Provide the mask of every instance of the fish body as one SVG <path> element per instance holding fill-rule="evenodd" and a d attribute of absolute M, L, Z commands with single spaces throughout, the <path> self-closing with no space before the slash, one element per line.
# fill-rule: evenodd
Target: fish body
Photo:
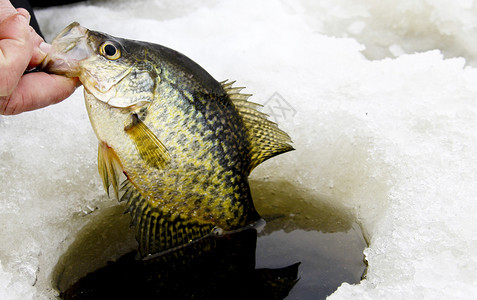
<path fill-rule="evenodd" d="M 241 88 L 234 88 L 231 82 L 218 82 L 200 66 L 177 51 L 155 44 L 118 38 L 82 27 L 77 23 L 73 23 L 57 36 L 52 43 L 54 49 L 43 63 L 43 69 L 49 72 L 79 78 L 84 86 L 85 103 L 92 126 L 99 141 L 98 152 L 98 168 L 107 192 L 112 184 L 115 194 L 119 198 L 119 180 L 121 172 L 126 176 L 121 201 L 127 201 L 127 211 L 132 214 L 142 255 L 152 254 L 189 243 L 215 232 L 233 230 L 258 221 L 260 217 L 253 204 L 247 177 L 253 168 L 270 157 L 294 149 L 289 145 L 290 137 L 273 123 L 266 119 L 266 115 L 255 109 L 260 105 L 247 101 L 249 95 L 240 93 Z"/>

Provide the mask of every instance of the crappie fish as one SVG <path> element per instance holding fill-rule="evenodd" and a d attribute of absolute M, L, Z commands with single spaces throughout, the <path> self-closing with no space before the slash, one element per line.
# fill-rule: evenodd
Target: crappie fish
<path fill-rule="evenodd" d="M 290 137 L 258 110 L 259 105 L 248 101 L 250 95 L 239 93 L 244 88 L 233 87 L 233 82 L 218 82 L 196 63 L 178 52 L 160 45 L 114 37 L 107 34 L 89 30 L 75 22 L 63 30 L 52 42 L 53 51 L 49 53 L 42 66 L 45 71 L 72 77 L 78 77 L 84 86 L 85 103 L 92 126 L 99 141 L 98 154 L 98 166 L 106 191 L 112 186 L 115 194 L 119 200 L 119 183 L 121 172 L 126 176 L 120 201 L 127 201 L 127 212 L 131 213 L 133 223 L 136 227 L 140 253 L 144 256 L 180 246 L 218 232 L 234 230 L 261 219 L 253 204 L 247 176 L 261 162 L 278 154 L 292 150 Z"/>

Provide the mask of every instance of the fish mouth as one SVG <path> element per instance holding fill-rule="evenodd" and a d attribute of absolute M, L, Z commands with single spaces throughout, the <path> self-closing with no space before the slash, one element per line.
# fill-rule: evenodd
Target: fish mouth
<path fill-rule="evenodd" d="M 83 27 L 77 22 L 73 22 L 59 33 L 52 42 L 52 50 L 47 55 L 42 63 L 40 68 L 45 71 L 51 73 L 68 76 L 69 77 L 78 77 L 80 72 L 80 62 L 86 59 L 92 55 L 93 51 L 88 43 L 87 38 L 89 30 Z"/>
<path fill-rule="evenodd" d="M 54 41 L 58 40 L 67 39 L 74 39 L 76 38 L 85 36 L 87 34 L 88 30 L 80 25 L 78 22 L 73 22 L 65 28 L 55 37 Z"/>

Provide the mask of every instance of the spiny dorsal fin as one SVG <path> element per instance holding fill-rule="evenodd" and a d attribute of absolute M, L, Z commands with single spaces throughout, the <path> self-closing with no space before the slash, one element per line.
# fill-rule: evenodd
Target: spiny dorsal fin
<path fill-rule="evenodd" d="M 124 127 L 125 131 L 133 141 L 142 159 L 143 159 L 150 165 L 156 168 L 160 168 L 165 166 L 168 162 L 170 158 L 169 154 L 166 148 L 163 144 L 149 128 L 139 119 L 138 115 L 134 113 L 131 116 L 131 123 Z"/>
<path fill-rule="evenodd" d="M 115 193 L 116 199 L 119 199 L 118 188 L 119 177 L 122 172 L 122 167 L 119 159 L 117 155 L 113 149 L 108 146 L 105 142 L 100 142 L 98 146 L 98 170 L 103 182 L 103 185 L 109 197 L 109 186 L 112 185 Z"/>
<path fill-rule="evenodd" d="M 288 143 L 292 142 L 288 134 L 278 128 L 277 124 L 267 119 L 268 115 L 257 110 L 263 105 L 247 101 L 251 94 L 244 94 L 240 93 L 243 87 L 233 87 L 234 81 L 228 82 L 223 80 L 222 86 L 239 113 L 243 120 L 245 125 L 251 146 L 250 157 L 251 155 L 251 161 L 250 172 L 258 165 L 267 159 L 277 155 L 295 149 Z"/>
<path fill-rule="evenodd" d="M 124 193 L 120 201 L 127 201 L 126 206 L 126 212 L 131 214 L 132 218 L 132 225 L 136 227 L 136 238 L 139 244 L 139 251 L 142 257 L 175 248 L 187 245 L 212 234 L 215 225 L 209 224 L 200 224 L 199 222 L 182 218 L 163 211 L 158 207 L 152 206 L 149 202 L 134 186 L 128 179 L 123 184 L 122 189 Z"/>

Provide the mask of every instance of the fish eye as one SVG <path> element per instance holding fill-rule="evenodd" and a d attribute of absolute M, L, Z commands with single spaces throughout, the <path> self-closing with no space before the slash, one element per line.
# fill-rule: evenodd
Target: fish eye
<path fill-rule="evenodd" d="M 107 59 L 114 60 L 115 60 L 121 57 L 121 53 L 117 46 L 112 43 L 113 42 L 106 41 L 101 45 L 99 50 L 100 54 L 107 58 Z"/>

